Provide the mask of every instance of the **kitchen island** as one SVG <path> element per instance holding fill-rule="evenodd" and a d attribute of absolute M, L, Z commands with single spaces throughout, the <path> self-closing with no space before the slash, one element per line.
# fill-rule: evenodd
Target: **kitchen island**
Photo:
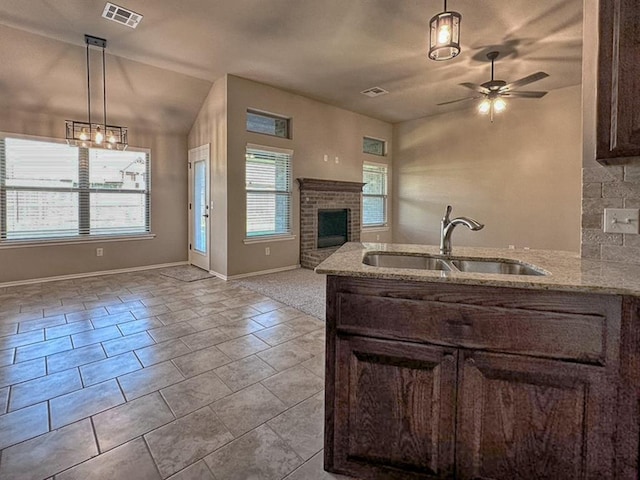
<path fill-rule="evenodd" d="M 573 253 L 470 248 L 454 248 L 454 258 L 518 261 L 548 275 L 515 275 L 371 266 L 362 262 L 366 254 L 440 257 L 437 246 L 350 243 L 343 246 L 315 270 L 327 274 L 327 312 L 325 469 L 365 479 L 427 479 L 438 478 L 481 479 L 638 479 L 638 462 L 640 367 L 640 267 L 586 260 Z"/>

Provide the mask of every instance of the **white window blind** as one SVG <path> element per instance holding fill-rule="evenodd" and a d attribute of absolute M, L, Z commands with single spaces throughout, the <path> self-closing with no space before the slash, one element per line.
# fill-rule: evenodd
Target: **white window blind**
<path fill-rule="evenodd" d="M 90 149 L 89 154 L 90 197 L 89 202 L 90 233 L 106 235 L 144 233 L 148 232 L 149 219 L 148 184 L 148 173 L 146 156 L 145 152 Z"/>
<path fill-rule="evenodd" d="M 23 240 L 36 240 L 126 234 L 148 233 L 150 220 L 149 201 L 149 157 L 146 152 L 134 151 L 114 151 L 71 147 L 65 144 L 20 138 L 0 137 L 0 241 Z"/>
<path fill-rule="evenodd" d="M 369 163 L 364 163 L 363 168 L 363 183 L 365 183 L 363 190 L 363 227 L 385 226 L 387 223 L 387 185 L 388 181 L 386 165 Z"/>
<path fill-rule="evenodd" d="M 291 166 L 292 152 L 288 150 L 282 150 L 265 147 L 246 146 L 246 237 L 251 238 L 291 234 Z"/>

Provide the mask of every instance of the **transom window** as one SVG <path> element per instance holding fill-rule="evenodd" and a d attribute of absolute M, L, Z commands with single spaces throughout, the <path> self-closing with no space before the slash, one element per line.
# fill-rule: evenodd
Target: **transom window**
<path fill-rule="evenodd" d="M 290 138 L 290 119 L 288 118 L 277 115 L 253 110 L 247 110 L 246 123 L 246 130 L 250 132 L 258 133 L 285 138 Z"/>
<path fill-rule="evenodd" d="M 246 238 L 270 237 L 285 235 L 291 235 L 291 198 L 292 194 L 291 179 L 291 169 L 292 151 L 274 148 L 248 145 L 246 149 Z"/>
<path fill-rule="evenodd" d="M 363 183 L 365 183 L 363 190 L 363 227 L 382 227 L 387 225 L 387 193 L 388 175 L 387 166 L 383 164 L 369 163 L 365 162 L 363 165 Z"/>
<path fill-rule="evenodd" d="M 365 153 L 380 156 L 386 156 L 386 141 L 379 139 L 372 138 L 368 137 L 363 137 L 363 153 Z"/>
<path fill-rule="evenodd" d="M 61 143 L 23 138 L 0 137 L 0 242 L 20 240 L 39 240 L 145 234 L 150 232 L 150 215 L 149 152 L 136 150 L 118 151 L 74 147 Z"/>

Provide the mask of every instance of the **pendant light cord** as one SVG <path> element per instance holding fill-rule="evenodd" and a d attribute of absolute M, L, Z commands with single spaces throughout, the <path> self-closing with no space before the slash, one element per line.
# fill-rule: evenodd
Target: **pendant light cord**
<path fill-rule="evenodd" d="M 104 127 L 105 131 L 104 134 L 106 139 L 107 122 L 106 121 L 107 117 L 106 106 L 106 70 L 105 53 L 105 49 L 103 46 L 102 51 L 102 58 L 103 80 L 103 105 L 104 123 Z"/>
<path fill-rule="evenodd" d="M 89 45 L 87 42 L 86 47 L 86 51 L 87 73 L 87 93 L 88 101 L 87 99 L 88 111 L 88 116 L 89 128 L 91 131 L 91 97 L 90 74 L 90 62 L 89 49 Z M 89 134 L 90 136 L 90 131 Z"/>

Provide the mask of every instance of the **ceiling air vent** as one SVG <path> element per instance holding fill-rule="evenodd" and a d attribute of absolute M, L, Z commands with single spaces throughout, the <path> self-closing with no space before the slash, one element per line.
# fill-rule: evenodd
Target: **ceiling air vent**
<path fill-rule="evenodd" d="M 369 97 L 375 97 L 389 93 L 388 91 L 380 87 L 372 87 L 362 91 L 361 93 Z"/>
<path fill-rule="evenodd" d="M 102 17 L 132 28 L 136 28 L 140 21 L 142 20 L 143 16 L 130 10 L 108 2 L 105 6 Z"/>

